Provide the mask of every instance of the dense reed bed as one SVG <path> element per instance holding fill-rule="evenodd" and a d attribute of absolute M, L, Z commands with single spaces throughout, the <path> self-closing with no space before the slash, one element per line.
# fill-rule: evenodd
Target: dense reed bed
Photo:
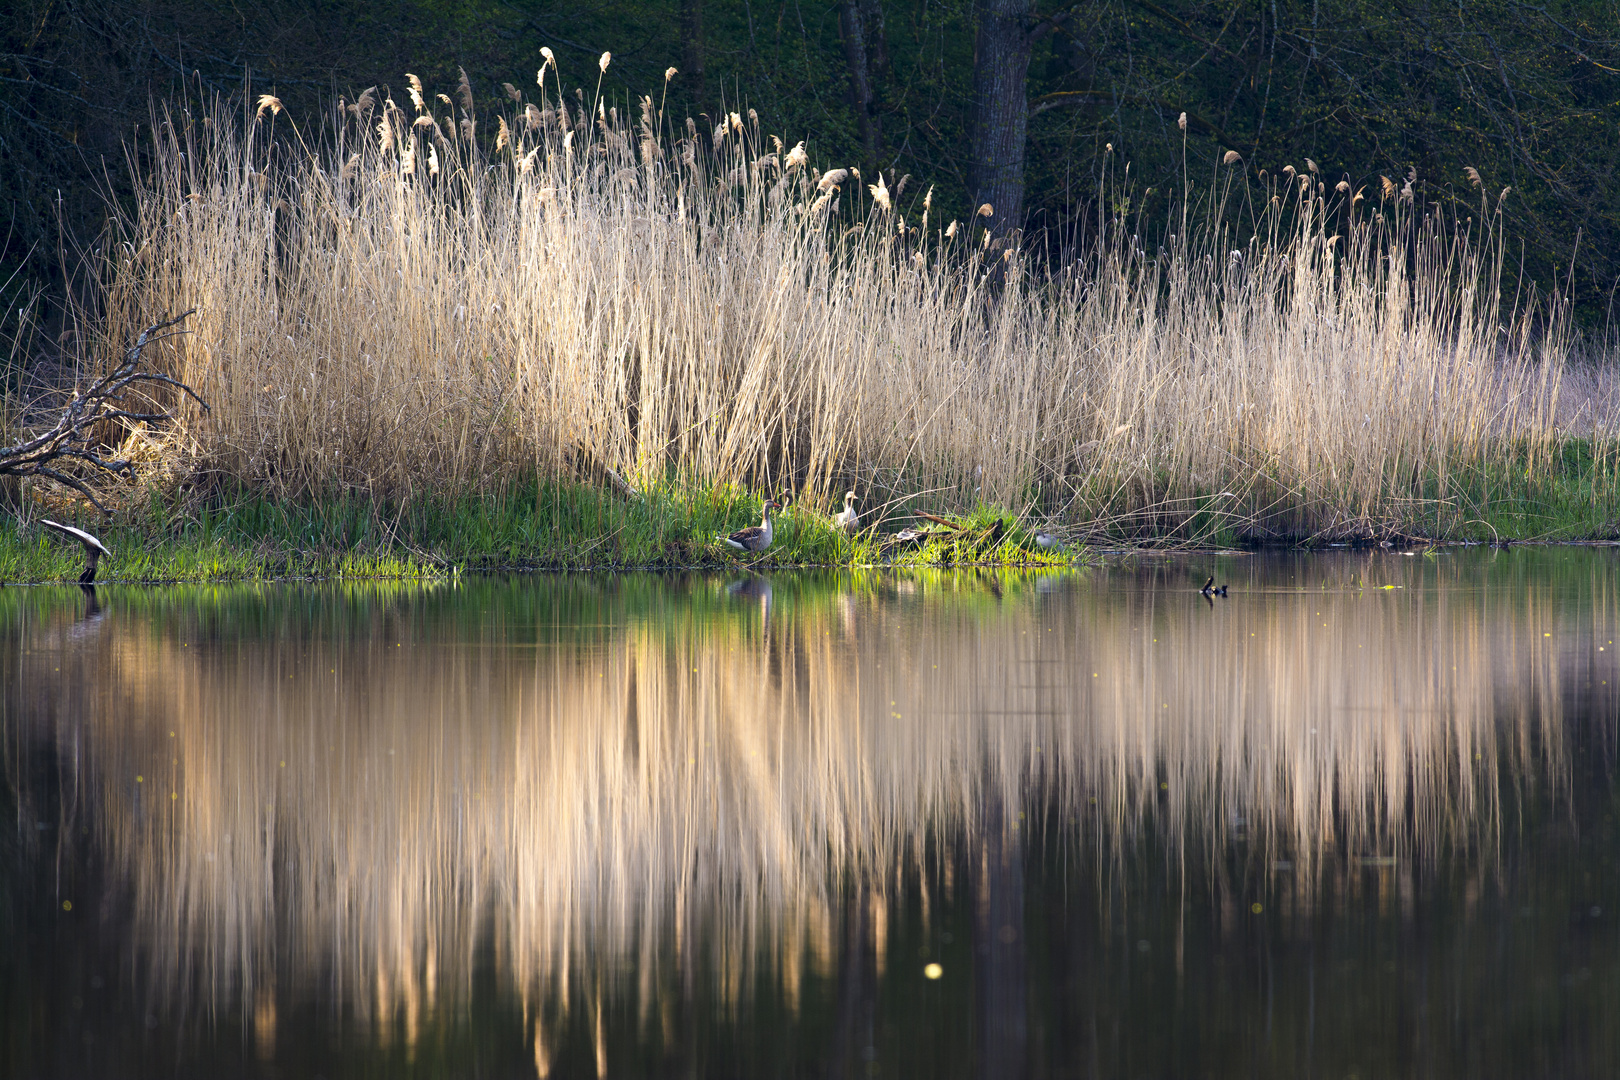
<path fill-rule="evenodd" d="M 339 107 L 325 136 L 294 131 L 267 97 L 253 114 L 173 112 L 159 122 L 135 209 L 105 273 L 110 337 L 161 313 L 198 309 L 170 361 L 214 406 L 188 412 L 180 440 L 209 475 L 284 497 L 356 492 L 406 503 L 423 493 L 498 492 L 536 478 L 624 478 L 643 491 L 663 484 L 730 483 L 827 495 L 850 483 L 960 509 L 985 502 L 1095 531 L 1281 536 L 1455 531 L 1542 467 L 1562 435 L 1554 419 L 1566 343 L 1560 304 L 1502 299 L 1501 197 L 1482 193 L 1478 219 L 1446 220 L 1391 183 L 1368 194 L 1291 167 L 1276 176 L 1228 164 L 1167 214 L 1101 213 L 1092 245 L 1073 262 L 1041 262 L 969 222 L 941 222 L 911 179 L 816 170 L 803 149 L 761 132 L 753 115 L 726 114 L 712 130 L 666 117 L 649 96 L 627 113 L 582 91 L 563 93 L 549 61 L 529 95 L 512 88 L 507 116 L 480 115 L 464 86 L 457 100 L 425 93 L 412 76 L 406 104 L 373 90 Z M 1133 194 L 1123 177 L 1099 190 L 1099 206 Z"/>
<path fill-rule="evenodd" d="M 128 593 L 105 617 L 86 621 L 41 590 L 4 592 L 7 633 L 22 646 L 6 692 L 19 746 L 94 747 L 73 761 L 74 825 L 93 829 L 108 864 L 132 885 L 137 934 L 150 955 L 150 998 L 172 1009 L 252 1007 L 279 985 L 324 985 L 356 1020 L 410 1044 L 427 1026 L 452 1023 L 470 993 L 481 943 L 496 942 L 501 983 L 522 999 L 540 1044 L 570 1013 L 610 997 L 637 1001 L 642 1023 L 700 974 L 719 1001 L 738 1006 L 758 983 L 779 985 L 791 1003 L 836 966 L 845 889 L 864 889 L 880 972 L 886 928 L 952 901 L 927 890 L 941 859 L 974 890 L 975 857 L 957 863 L 955 843 L 1062 844 L 1087 873 L 1077 890 L 1108 892 L 1158 862 L 1219 909 L 1284 902 L 1305 927 L 1314 908 L 1360 887 L 1369 861 L 1407 891 L 1451 858 L 1486 890 L 1527 792 L 1558 807 L 1575 751 L 1573 714 L 1605 716 L 1620 692 L 1613 580 L 1599 575 L 1582 604 L 1547 603 L 1548 587 L 1483 592 L 1477 581 L 1514 582 L 1512 558 L 1463 564 L 1374 557 L 1333 560 L 1334 589 L 1251 589 L 1214 616 L 1178 574 L 1102 570 L 1085 586 L 1053 576 L 928 571 L 769 579 L 546 578 L 534 583 Z"/>

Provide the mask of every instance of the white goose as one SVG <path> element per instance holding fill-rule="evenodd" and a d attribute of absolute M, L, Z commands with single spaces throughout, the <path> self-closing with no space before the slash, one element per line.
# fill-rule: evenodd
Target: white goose
<path fill-rule="evenodd" d="M 838 529 L 849 535 L 853 535 L 859 529 L 859 517 L 853 505 L 857 500 L 857 496 L 854 490 L 850 490 L 845 493 L 844 500 L 844 509 L 832 518 L 833 525 Z"/>

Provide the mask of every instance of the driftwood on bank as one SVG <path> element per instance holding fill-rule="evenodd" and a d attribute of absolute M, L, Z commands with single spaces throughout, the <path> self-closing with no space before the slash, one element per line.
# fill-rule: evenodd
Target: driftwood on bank
<path fill-rule="evenodd" d="M 0 448 L 0 475 L 45 476 L 77 491 L 104 513 L 110 513 L 83 479 L 62 471 L 61 466 L 77 460 L 88 464 L 92 469 L 111 474 L 129 473 L 132 462 L 104 457 L 94 440 L 95 428 L 104 421 L 154 422 L 175 419 L 170 411 L 149 411 L 148 403 L 130 404 L 124 395 L 139 384 L 164 384 L 192 398 L 206 411 L 210 406 L 190 387 L 174 378 L 140 368 L 143 350 L 154 341 L 189 332 L 162 333 L 194 313 L 195 308 L 144 329 L 112 370 L 85 387 L 75 390 L 70 400 L 61 410 L 54 423 L 11 446 Z"/>

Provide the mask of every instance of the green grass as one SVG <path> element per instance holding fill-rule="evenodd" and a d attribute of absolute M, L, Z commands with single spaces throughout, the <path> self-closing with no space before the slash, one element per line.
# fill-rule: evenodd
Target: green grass
<path fill-rule="evenodd" d="M 401 507 L 350 496 L 312 502 L 283 502 L 249 494 L 219 499 L 204 509 L 185 509 L 156 495 L 144 506 L 106 521 L 88 514 L 75 523 L 97 534 L 114 554 L 99 579 L 145 582 L 197 582 L 324 578 L 418 578 L 507 569 L 592 570 L 873 565 L 888 560 L 909 565 L 1037 565 L 1070 563 L 1074 555 L 1038 552 L 1031 536 L 1014 524 L 996 544 L 936 543 L 897 553 L 885 553 L 879 537 L 913 522 L 907 514 L 850 538 L 832 528 L 826 513 L 797 504 L 776 517 L 777 542 L 763 555 L 744 558 L 716 538 L 759 520 L 759 495 L 731 486 L 672 486 L 629 498 L 581 484 L 543 483 L 525 490 L 496 496 L 471 495 L 458 499 L 419 498 Z M 34 511 L 25 527 L 13 515 L 0 524 L 0 582 L 72 581 L 82 569 L 82 552 L 36 523 L 39 516 L 61 519 L 67 515 Z M 1008 512 L 983 508 L 961 519 L 967 532 L 981 529 Z"/>
<path fill-rule="evenodd" d="M 106 521 L 88 514 L 77 522 L 99 535 L 115 554 L 100 578 L 139 582 L 214 582 L 295 579 L 416 579 L 504 569 L 597 570 L 820 566 L 1066 565 L 1085 557 L 1082 547 L 1043 553 L 1026 527 L 1004 508 L 984 506 L 950 518 L 962 527 L 955 533 L 916 519 L 908 509 L 866 512 L 868 527 L 852 539 L 832 528 L 826 511 L 797 504 L 776 518 L 777 542 L 762 556 L 743 558 L 716 538 L 758 520 L 760 495 L 735 486 L 673 483 L 629 498 L 581 483 L 545 482 L 505 494 L 416 499 L 402 506 L 348 495 L 310 502 L 281 501 L 246 492 L 216 498 L 200 510 L 153 494 L 145 505 Z M 1345 537 L 1397 534 L 1450 542 L 1611 540 L 1620 538 L 1620 445 L 1571 439 L 1547 456 L 1524 452 L 1426 477 L 1394 516 L 1348 526 Z M 1225 547 L 1323 538 L 1252 527 L 1264 514 L 1211 497 L 1158 519 L 1087 522 L 1077 530 L 1091 541 Z M 13 514 L 0 519 L 0 583 L 72 581 L 83 567 L 80 551 L 37 524 L 37 517 L 66 515 L 32 510 L 26 526 Z M 935 530 L 921 543 L 894 545 L 893 532 L 913 525 Z M 992 541 L 985 534 L 999 518 L 1004 531 Z"/>
<path fill-rule="evenodd" d="M 1256 477 L 1234 497 L 1208 492 L 1164 501 L 1133 512 L 1101 516 L 1077 530 L 1089 543 L 1155 546 L 1242 547 L 1313 544 L 1318 542 L 1409 537 L 1444 543 L 1620 541 L 1620 441 L 1570 438 L 1548 448 L 1498 448 L 1476 460 L 1450 463 L 1443 475 L 1432 470 L 1415 475 L 1410 469 L 1389 478 L 1376 506 L 1359 515 L 1344 511 L 1335 517 L 1301 498 L 1298 487 L 1279 477 Z M 1107 507 L 1109 490 L 1079 492 L 1075 500 L 1085 505 Z M 1358 502 L 1351 491 L 1326 494 L 1328 504 L 1353 508 Z M 1176 487 L 1169 475 L 1157 475 L 1150 481 L 1155 491 L 1169 492 Z"/>

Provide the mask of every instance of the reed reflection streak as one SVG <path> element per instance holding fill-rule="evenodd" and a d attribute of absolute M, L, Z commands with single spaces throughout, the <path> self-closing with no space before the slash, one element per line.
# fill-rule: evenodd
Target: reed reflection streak
<path fill-rule="evenodd" d="M 1032 829 L 1056 831 L 1110 863 L 1146 828 L 1191 857 L 1220 856 L 1241 839 L 1260 865 L 1289 859 L 1305 901 L 1325 864 L 1361 857 L 1430 860 L 1449 848 L 1489 853 L 1503 783 L 1560 783 L 1566 681 L 1619 683 L 1612 646 L 1596 653 L 1615 606 L 1606 581 L 1584 609 L 1546 608 L 1533 592 L 1506 603 L 1413 562 L 1363 565 L 1360 587 L 1313 591 L 1255 579 L 1212 611 L 1175 575 L 1117 569 L 1064 578 L 929 572 L 780 580 L 740 596 L 713 581 L 559 578 L 432 588 L 373 586 L 138 594 L 110 589 L 92 634 L 55 609 L 12 609 L 8 623 L 22 644 L 7 692 L 32 737 L 82 741 L 93 816 L 115 875 L 128 882 L 153 990 L 173 1008 L 246 1009 L 274 1040 L 276 987 L 323 984 L 353 1019 L 406 1046 L 468 1002 L 480 947 L 491 942 L 499 978 L 521 1002 L 544 1074 L 551 1030 L 572 1011 L 633 996 L 643 1030 L 671 1024 L 667 1002 L 691 997 L 699 969 L 726 1010 L 768 979 L 795 1008 L 807 977 L 830 978 L 846 953 L 846 897 L 863 896 L 855 932 L 878 947 L 904 887 L 947 840 L 979 844 L 988 826 L 1013 839 L 983 848 L 1006 864 Z"/>

